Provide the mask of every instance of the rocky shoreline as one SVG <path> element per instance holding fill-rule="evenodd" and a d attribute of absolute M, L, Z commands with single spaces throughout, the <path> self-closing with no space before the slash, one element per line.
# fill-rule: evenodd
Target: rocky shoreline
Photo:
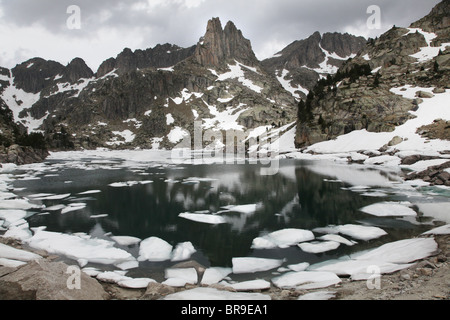
<path fill-rule="evenodd" d="M 201 285 L 187 285 L 183 288 L 177 288 L 157 283 L 150 283 L 145 289 L 134 289 L 124 288 L 112 283 L 102 282 L 81 272 L 79 285 L 81 289 L 77 290 L 76 283 L 70 281 L 70 266 L 59 260 L 59 257 L 28 248 L 17 240 L 5 238 L 0 238 L 0 243 L 40 255 L 42 259 L 31 261 L 22 266 L 16 268 L 6 267 L 0 267 L 0 300 L 159 300 L 170 294 L 198 287 Z M 416 262 L 409 268 L 390 274 L 381 275 L 379 288 L 370 290 L 366 281 L 353 281 L 349 279 L 343 278 L 341 283 L 327 288 L 312 290 L 294 290 L 280 289 L 273 286 L 267 290 L 260 290 L 252 291 L 269 295 L 272 300 L 290 300 L 307 299 L 308 294 L 312 293 L 326 296 L 332 300 L 450 300 L 450 294 L 450 235 L 433 235 L 439 248 L 435 255 Z M 212 285 L 208 287 L 235 292 L 234 289 L 220 285 Z M 197 272 L 202 272 L 201 268 L 197 268 Z M 69 288 L 71 284 L 76 287 Z"/>

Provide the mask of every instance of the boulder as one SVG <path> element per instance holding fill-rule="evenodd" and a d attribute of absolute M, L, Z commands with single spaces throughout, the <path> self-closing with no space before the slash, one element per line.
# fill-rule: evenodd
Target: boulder
<path fill-rule="evenodd" d="M 53 262 L 45 260 L 37 260 L 29 263 L 19 268 L 15 271 L 11 272 L 0 278 L 0 300 L 104 300 L 108 298 L 108 294 L 104 290 L 102 286 L 98 281 L 79 271 L 79 274 L 70 270 L 68 265 L 62 262 Z M 79 282 L 75 277 L 79 275 Z"/>

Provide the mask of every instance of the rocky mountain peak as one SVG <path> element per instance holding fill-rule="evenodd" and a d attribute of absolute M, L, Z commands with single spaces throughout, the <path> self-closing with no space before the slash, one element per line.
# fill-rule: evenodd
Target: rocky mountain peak
<path fill-rule="evenodd" d="M 83 78 L 89 78 L 93 77 L 94 74 L 92 70 L 88 67 L 83 59 L 79 58 L 74 58 L 66 67 L 63 73 L 63 79 L 71 83 L 74 83 Z"/>
<path fill-rule="evenodd" d="M 428 15 L 417 21 L 411 24 L 410 28 L 420 28 L 427 32 L 432 32 L 437 34 L 441 42 L 449 42 L 450 40 L 449 33 L 450 35 L 450 0 L 444 0 L 437 4 L 431 11 Z"/>
<path fill-rule="evenodd" d="M 247 65 L 251 66 L 256 65 L 258 61 L 252 49 L 251 42 L 243 36 L 241 30 L 237 29 L 234 23 L 229 21 L 223 30 L 220 18 L 213 18 L 208 21 L 206 33 L 200 40 L 195 51 L 195 58 L 198 63 L 207 67 L 218 67 L 228 60 L 232 60 L 235 59 Z"/>
<path fill-rule="evenodd" d="M 33 58 L 18 65 L 11 70 L 14 78 L 14 83 L 16 87 L 30 93 L 38 93 L 52 82 L 55 76 L 62 74 L 65 68 L 63 65 L 57 62 L 40 58 Z"/>

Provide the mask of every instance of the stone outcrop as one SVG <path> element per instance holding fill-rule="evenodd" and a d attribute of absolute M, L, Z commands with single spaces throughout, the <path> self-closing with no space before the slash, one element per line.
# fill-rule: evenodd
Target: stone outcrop
<path fill-rule="evenodd" d="M 183 48 L 170 44 L 166 44 L 160 45 L 144 50 L 137 50 L 133 52 L 130 48 L 126 48 L 115 58 L 108 59 L 101 64 L 98 69 L 96 75 L 100 78 L 116 69 L 116 73 L 121 75 L 127 73 L 135 71 L 139 69 L 154 68 L 166 68 L 171 67 L 193 55 L 195 46 L 192 46 L 188 48 Z"/>
<path fill-rule="evenodd" d="M 318 32 L 316 32 L 306 39 L 295 41 L 279 52 L 274 57 L 263 60 L 262 65 L 268 72 L 281 74 L 280 72 L 285 69 L 289 72 L 288 76 L 293 86 L 299 85 L 308 90 L 312 89 L 320 78 L 320 73 L 316 70 L 311 70 L 318 67 L 326 60 L 326 55 L 322 48 L 331 54 L 335 54 L 343 60 L 330 57 L 326 63 L 339 68 L 348 57 L 357 53 L 361 50 L 366 43 L 366 39 L 347 34 L 335 33 L 325 33 L 322 35 Z"/>
<path fill-rule="evenodd" d="M 79 288 L 77 282 L 71 280 L 70 276 L 75 273 L 70 272 L 69 266 L 61 262 L 51 262 L 44 259 L 36 260 L 16 269 L 2 270 L 0 278 L 0 300 L 104 300 L 109 297 L 99 282 L 80 271 L 79 276 Z"/>
<path fill-rule="evenodd" d="M 390 132 L 413 116 L 408 111 L 414 111 L 423 100 L 431 98 L 434 94 L 417 90 L 415 99 L 407 99 L 393 93 L 390 89 L 409 85 L 413 87 L 436 87 L 435 92 L 442 92 L 450 82 L 449 64 L 450 50 L 441 50 L 440 54 L 430 59 L 419 61 L 413 56 L 429 44 L 423 33 L 412 29 L 394 27 L 376 39 L 370 39 L 367 43 L 354 58 L 345 62 L 341 67 L 336 75 L 324 80 L 315 87 L 308 99 L 304 99 L 305 105 L 304 110 L 299 110 L 299 120 L 297 128 L 296 145 L 300 148 L 319 142 L 332 139 L 355 130 L 365 129 L 371 132 Z M 436 37 L 431 45 L 435 44 L 440 46 L 447 38 L 449 31 L 446 22 L 442 22 L 442 12 L 448 12 L 448 1 L 443 1 L 435 7 L 428 16 L 418 22 L 411 25 L 411 27 L 429 26 L 427 30 L 436 32 Z"/>
<path fill-rule="evenodd" d="M 194 56 L 197 62 L 201 65 L 207 67 L 217 67 L 222 66 L 226 63 L 235 59 L 246 65 L 254 66 L 258 61 L 252 49 L 250 41 L 244 37 L 241 31 L 237 29 L 233 22 L 229 21 L 223 30 L 219 18 L 213 18 L 208 23 L 206 32 L 197 45 Z"/>

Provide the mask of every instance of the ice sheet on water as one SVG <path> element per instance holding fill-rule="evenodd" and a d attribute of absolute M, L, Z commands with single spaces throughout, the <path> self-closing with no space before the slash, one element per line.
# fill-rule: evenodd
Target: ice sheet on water
<path fill-rule="evenodd" d="M 181 213 L 180 212 L 179 217 L 193 221 L 202 223 L 211 224 L 221 224 L 226 223 L 226 222 L 225 218 L 217 215 L 209 214 L 205 214 L 191 213 L 185 212 L 187 213 Z"/>
<path fill-rule="evenodd" d="M 81 259 L 85 259 L 89 262 L 103 264 L 111 264 L 134 260 L 134 257 L 129 253 L 121 249 L 114 247 L 114 242 L 101 239 L 82 237 L 75 235 L 39 230 L 29 239 L 25 241 L 33 248 L 46 251 L 52 254 L 63 255 L 75 260 Z"/>
<path fill-rule="evenodd" d="M 202 285 L 209 285 L 214 284 L 219 282 L 229 275 L 232 271 L 232 269 L 231 268 L 221 267 L 211 267 L 206 269 L 203 275 L 201 282 Z"/>
<path fill-rule="evenodd" d="M 385 244 L 377 248 L 350 256 L 350 259 L 333 261 L 328 262 L 311 266 L 310 269 L 317 271 L 327 271 L 334 272 L 339 275 L 350 275 L 354 279 L 366 279 L 373 274 L 373 269 L 382 274 L 389 273 L 407 268 L 411 266 L 411 262 L 428 257 L 436 252 L 437 248 L 437 244 L 433 238 L 414 238 L 410 239 L 401 240 Z"/>
<path fill-rule="evenodd" d="M 322 288 L 337 284 L 341 282 L 341 280 L 336 274 L 332 272 L 322 271 L 301 271 L 299 272 L 291 272 L 278 277 L 272 279 L 272 283 L 276 286 L 280 288 L 288 288 L 307 289 L 311 289 Z"/>
<path fill-rule="evenodd" d="M 236 258 L 232 258 L 232 269 L 234 274 L 253 273 L 261 271 L 265 271 L 277 268 L 283 263 L 283 260 L 275 259 L 258 258 L 252 257 L 238 257 Z"/>
<path fill-rule="evenodd" d="M 226 212 L 227 211 L 232 212 L 236 212 L 244 214 L 251 214 L 255 212 L 261 205 L 259 204 L 248 204 L 246 205 L 232 205 L 221 207 L 226 210 L 224 211 L 220 211 L 220 213 Z"/>
<path fill-rule="evenodd" d="M 450 224 L 446 224 L 448 225 L 441 226 L 428 231 L 423 233 L 425 235 L 433 234 L 436 235 L 445 235 L 450 234 Z"/>
<path fill-rule="evenodd" d="M 131 278 L 129 279 L 125 279 L 118 281 L 118 285 L 125 288 L 138 289 L 147 288 L 147 287 L 149 283 L 153 283 L 157 282 L 153 279 L 149 278 Z"/>
<path fill-rule="evenodd" d="M 301 263 L 295 264 L 291 264 L 287 266 L 290 270 L 295 271 L 297 272 L 306 270 L 310 265 L 309 263 L 305 262 Z"/>
<path fill-rule="evenodd" d="M 11 209 L 9 210 L 0 210 L 0 226 L 2 225 L 1 220 L 4 220 L 3 224 L 6 228 L 10 225 L 15 223 L 15 222 L 25 218 L 28 214 L 25 210 L 21 210 Z"/>
<path fill-rule="evenodd" d="M 0 243 L 0 258 L 16 260 L 26 262 L 42 258 L 43 257 L 39 255 L 31 252 L 19 249 L 3 244 Z"/>
<path fill-rule="evenodd" d="M 287 228 L 270 233 L 264 236 L 255 238 L 252 243 L 252 249 L 268 249 L 277 247 L 284 248 L 295 245 L 301 242 L 309 241 L 314 239 L 314 235 L 311 231 L 307 230 L 299 229 Z"/>
<path fill-rule="evenodd" d="M 184 243 L 179 243 L 175 248 L 172 253 L 171 261 L 181 261 L 189 259 L 196 250 L 192 244 L 191 242 L 182 242 Z"/>
<path fill-rule="evenodd" d="M 336 294 L 336 292 L 332 291 L 315 291 L 317 292 L 312 292 L 299 296 L 298 300 L 328 300 L 334 298 Z"/>
<path fill-rule="evenodd" d="M 328 233 L 335 234 L 339 233 L 350 236 L 355 239 L 368 241 L 369 240 L 375 239 L 387 234 L 383 229 L 376 227 L 351 224 L 345 224 L 347 225 L 331 226 L 313 229 L 313 231 L 323 233 Z"/>
<path fill-rule="evenodd" d="M 72 194 L 69 193 L 65 193 L 67 194 L 48 195 L 50 196 L 37 197 L 32 200 L 59 200 L 67 198 Z"/>
<path fill-rule="evenodd" d="M 173 247 L 168 243 L 162 239 L 155 237 L 151 237 L 143 240 L 140 244 L 138 261 L 163 261 L 170 260 Z"/>
<path fill-rule="evenodd" d="M 86 191 L 78 193 L 78 195 L 82 195 L 93 194 L 99 193 L 102 191 L 100 190 L 89 190 L 87 191 Z"/>
<path fill-rule="evenodd" d="M 140 242 L 141 240 L 140 238 L 128 236 L 111 236 L 111 239 L 118 243 L 119 245 L 126 246 L 131 246 L 136 244 Z"/>
<path fill-rule="evenodd" d="M 257 279 L 255 280 L 244 281 L 227 285 L 238 291 L 244 291 L 259 290 L 263 290 L 270 289 L 271 285 L 271 283 L 265 280 L 261 279 Z"/>
<path fill-rule="evenodd" d="M 205 288 L 201 287 L 170 294 L 163 298 L 165 300 L 229 300 L 271 300 L 270 296 L 265 294 L 257 293 L 246 293 L 232 292 L 220 290 L 213 288 Z"/>
<path fill-rule="evenodd" d="M 321 242 L 313 242 L 309 243 L 307 242 L 298 244 L 301 250 L 302 250 L 309 253 L 321 253 L 337 249 L 340 245 L 340 243 L 335 241 L 323 241 Z"/>
<path fill-rule="evenodd" d="M 360 210 L 365 213 L 373 215 L 382 217 L 389 216 L 415 216 L 417 215 L 415 211 L 409 207 L 412 204 L 408 202 L 381 202 L 377 203 L 361 208 Z"/>
<path fill-rule="evenodd" d="M 187 284 L 197 284 L 198 280 L 198 277 L 197 272 L 195 268 L 170 268 L 165 270 L 165 277 L 167 280 L 162 284 L 165 284 L 175 286 L 179 286 L 180 283 L 183 286 Z M 179 284 L 177 285 L 174 284 Z"/>
<path fill-rule="evenodd" d="M 319 237 L 316 239 L 327 241 L 333 241 L 338 242 L 344 244 L 348 246 L 352 246 L 356 244 L 357 244 L 357 242 L 349 240 L 339 235 L 335 234 L 326 234 L 326 235 Z"/>

